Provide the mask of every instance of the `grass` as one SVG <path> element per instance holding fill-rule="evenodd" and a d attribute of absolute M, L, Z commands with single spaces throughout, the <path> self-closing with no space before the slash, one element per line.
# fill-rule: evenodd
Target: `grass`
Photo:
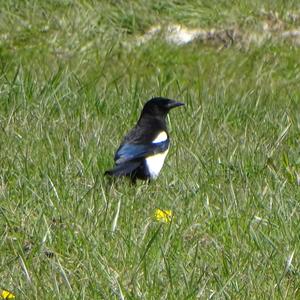
<path fill-rule="evenodd" d="M 0 22 L 0 231 L 0 288 L 10 290 L 20 299 L 297 299 L 299 295 L 299 225 L 299 178 L 300 174 L 299 145 L 299 46 L 288 41 L 267 40 L 262 44 L 244 47 L 235 44 L 225 47 L 208 42 L 176 46 L 157 38 L 140 46 L 134 45 L 134 39 L 155 24 L 179 23 L 188 26 L 214 27 L 219 28 L 234 24 L 255 31 L 263 19 L 262 10 L 277 12 L 287 28 L 296 28 L 300 19 L 292 21 L 286 17 L 289 10 L 297 13 L 299 7 L 296 1 L 251 1 L 186 1 L 184 5 L 174 1 L 98 1 L 52 1 L 47 3 L 32 1 L 3 1 Z M 159 178 L 149 185 L 142 182 L 132 187 L 126 180 L 111 184 L 102 173 L 113 165 L 113 154 L 123 136 L 135 123 L 144 102 L 156 94 L 184 101 L 186 106 L 171 112 L 169 125 L 172 142 L 165 166 Z M 174 218 L 167 224 L 154 221 L 155 208 L 172 210 Z"/>

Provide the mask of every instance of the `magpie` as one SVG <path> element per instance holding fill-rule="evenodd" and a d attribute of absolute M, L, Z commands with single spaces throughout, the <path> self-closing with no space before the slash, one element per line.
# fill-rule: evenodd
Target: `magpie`
<path fill-rule="evenodd" d="M 156 179 L 160 172 L 169 149 L 170 140 L 167 128 L 166 118 L 168 113 L 172 108 L 184 105 L 184 103 L 178 102 L 170 99 L 159 97 L 155 97 L 146 102 L 143 108 L 139 119 L 137 123 L 124 138 L 121 144 L 117 150 L 114 158 L 115 164 L 114 168 L 105 172 L 105 175 L 120 177 L 124 176 L 129 177 L 135 184 L 137 179 L 146 180 Z"/>

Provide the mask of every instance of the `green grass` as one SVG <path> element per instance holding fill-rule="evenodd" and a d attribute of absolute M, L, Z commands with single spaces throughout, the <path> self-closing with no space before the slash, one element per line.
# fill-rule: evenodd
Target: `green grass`
<path fill-rule="evenodd" d="M 132 41 L 153 25 L 178 23 L 193 27 L 221 28 L 234 25 L 249 30 L 257 30 L 264 17 L 261 10 L 277 12 L 287 28 L 297 28 L 299 21 L 288 20 L 287 13 L 300 11 L 297 1 L 195 1 L 185 1 L 183 5 L 176 1 L 31 1 L 1 1 L 0 31 L 0 289 L 10 289 L 18 299 L 294 299 L 300 298 L 300 238 L 300 194 L 297 179 L 300 174 L 299 137 L 299 73 L 300 47 L 288 41 L 266 40 L 263 44 L 246 47 L 235 44 L 225 47 L 208 42 L 177 46 L 168 44 L 158 37 L 150 42 L 137 47 Z M 113 165 L 113 155 L 123 136 L 135 124 L 144 102 L 156 94 L 184 101 L 186 106 L 170 112 L 171 149 L 160 177 L 149 185 L 141 182 L 133 186 L 126 180 L 112 184 L 102 173 Z M 153 216 L 156 208 L 173 210 L 174 217 L 170 225 L 155 221 Z"/>

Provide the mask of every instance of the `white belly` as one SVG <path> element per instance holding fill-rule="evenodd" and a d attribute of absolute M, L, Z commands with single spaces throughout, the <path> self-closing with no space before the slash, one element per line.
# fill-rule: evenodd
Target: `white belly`
<path fill-rule="evenodd" d="M 168 150 L 165 151 L 165 152 L 153 155 L 154 156 L 150 156 L 145 159 L 148 170 L 152 179 L 154 179 L 159 175 L 160 171 L 163 166 L 165 158 L 168 152 Z"/>

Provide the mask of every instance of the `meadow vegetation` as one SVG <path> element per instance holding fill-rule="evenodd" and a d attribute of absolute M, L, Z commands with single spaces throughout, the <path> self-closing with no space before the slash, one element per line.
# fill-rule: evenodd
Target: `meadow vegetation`
<path fill-rule="evenodd" d="M 300 46 L 293 40 L 278 38 L 283 31 L 300 28 L 300 7 L 297 1 L 217 1 L 205 0 L 183 1 L 75 1 L 1 0 L 0 23 L 0 289 L 8 289 L 21 299 L 298 299 L 300 295 L 300 214 L 300 161 L 299 140 L 300 118 L 299 110 Z M 163 96 L 185 102 L 186 106 L 171 112 L 169 120 L 171 147 L 160 177 L 149 184 L 140 182 L 134 187 L 126 179 L 114 183 L 103 177 L 103 172 L 113 165 L 113 155 L 123 136 L 136 122 L 144 102 L 154 96 Z M 222 39 L 196 41 L 183 45 L 168 43 L 159 35 L 145 43 L 137 44 L 135 40 L 156 25 L 179 24 L 188 28 L 238 28 L 239 32 L 261 32 L 266 22 L 271 26 L 270 32 L 277 38 L 265 39 L 259 43 L 222 42 Z M 172 222 L 155 220 L 156 208 L 172 211 Z"/>

